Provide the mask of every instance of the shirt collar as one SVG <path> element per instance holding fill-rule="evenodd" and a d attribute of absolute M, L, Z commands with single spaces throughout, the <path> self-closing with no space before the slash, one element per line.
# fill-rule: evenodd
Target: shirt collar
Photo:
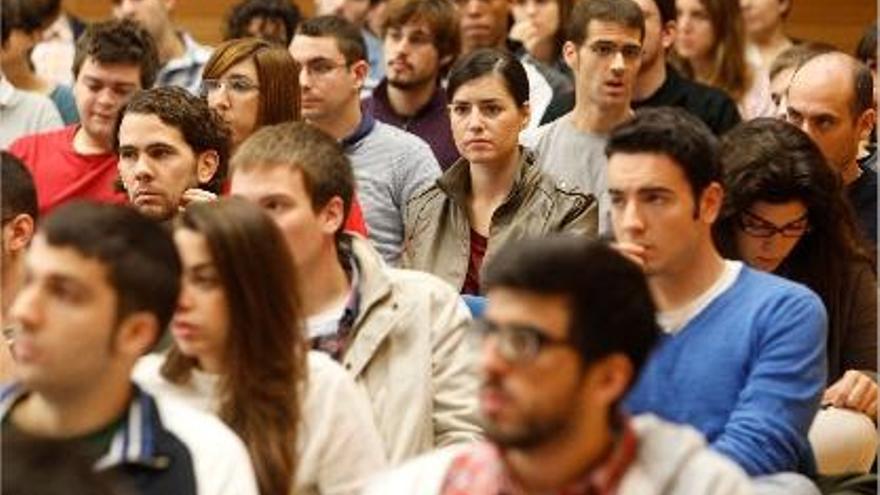
<path fill-rule="evenodd" d="M 397 114 L 391 104 L 387 93 L 388 89 L 388 81 L 386 76 L 373 91 L 373 99 L 376 100 L 392 114 L 398 118 L 403 120 L 412 119 L 418 119 L 426 115 L 440 111 L 445 112 L 447 101 L 446 93 L 439 79 L 438 80 L 434 92 L 428 102 L 411 117 L 405 117 Z"/>
<path fill-rule="evenodd" d="M 210 52 L 196 42 L 188 33 L 182 31 L 177 33 L 183 43 L 185 50 L 183 54 L 179 57 L 168 61 L 163 68 L 164 71 L 176 70 L 187 67 L 204 65 L 210 57 Z"/>
<path fill-rule="evenodd" d="M 11 84 L 5 77 L 0 77 L 0 106 L 7 106 L 10 104 L 15 92 L 15 88 Z"/>
<path fill-rule="evenodd" d="M 376 123 L 375 119 L 370 112 L 362 112 L 362 118 L 355 130 L 349 135 L 340 140 L 341 145 L 345 148 L 348 148 L 355 145 L 370 133 L 374 128 Z"/>
<path fill-rule="evenodd" d="M 162 426 L 155 400 L 148 394 L 133 384 L 133 394 L 126 416 L 113 435 L 109 450 L 97 460 L 94 466 L 96 470 L 101 471 L 118 466 L 134 464 L 155 469 L 163 469 L 169 466 L 170 459 L 156 450 L 156 436 Z M 5 418 L 15 404 L 29 392 L 21 383 L 12 383 L 0 390 L 0 422 Z"/>

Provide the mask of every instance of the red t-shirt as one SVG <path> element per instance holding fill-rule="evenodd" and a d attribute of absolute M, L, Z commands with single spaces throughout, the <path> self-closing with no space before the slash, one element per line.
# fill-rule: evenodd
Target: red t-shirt
<path fill-rule="evenodd" d="M 88 199 L 108 203 L 124 203 L 128 200 L 125 194 L 114 190 L 114 183 L 118 176 L 117 166 L 118 158 L 114 152 L 92 155 L 83 155 L 73 150 L 73 138 L 79 126 L 75 124 L 58 130 L 22 137 L 12 144 L 9 151 L 23 161 L 33 176 L 37 192 L 40 214 L 45 215 L 57 206 L 75 199 Z"/>
<path fill-rule="evenodd" d="M 488 238 L 483 236 L 473 229 L 470 229 L 470 250 L 468 267 L 465 280 L 461 292 L 463 294 L 480 295 L 480 271 L 488 244 Z"/>

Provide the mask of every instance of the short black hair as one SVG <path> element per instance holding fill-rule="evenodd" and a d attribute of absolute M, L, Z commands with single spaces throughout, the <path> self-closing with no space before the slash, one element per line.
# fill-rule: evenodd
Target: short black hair
<path fill-rule="evenodd" d="M 165 86 L 142 91 L 135 94 L 118 116 L 115 132 L 115 148 L 119 147 L 118 132 L 125 115 L 134 113 L 138 114 L 155 115 L 165 124 L 177 129 L 194 153 L 197 154 L 212 150 L 218 154 L 218 168 L 211 180 L 202 186 L 210 192 L 219 193 L 226 176 L 229 158 L 230 132 L 219 116 L 210 108 L 205 100 L 195 96 L 182 88 L 174 86 Z"/>
<path fill-rule="evenodd" d="M 853 92 L 854 92 L 851 108 L 854 118 L 858 118 L 866 111 L 874 107 L 874 78 L 872 72 L 864 62 L 854 60 L 853 76 L 854 82 Z"/>
<path fill-rule="evenodd" d="M 333 15 L 317 16 L 303 21 L 297 29 L 297 34 L 310 37 L 331 37 L 335 39 L 339 50 L 345 58 L 347 64 L 351 64 L 362 60 L 367 61 L 367 50 L 365 41 L 359 29 L 352 23 L 341 17 Z"/>
<path fill-rule="evenodd" d="M 144 89 L 152 87 L 160 67 L 157 48 L 154 40 L 148 32 L 133 21 L 127 19 L 107 21 L 89 25 L 77 41 L 72 68 L 75 80 L 78 76 L 81 68 L 87 58 L 91 58 L 102 64 L 125 64 L 139 67 L 141 86 Z"/>
<path fill-rule="evenodd" d="M 640 268 L 603 242 L 572 236 L 555 235 L 539 239 L 532 239 L 506 244 L 490 262 L 486 269 L 485 284 L 491 300 L 491 289 L 500 288 L 514 289 L 545 295 L 558 295 L 567 299 L 570 310 L 569 337 L 586 365 L 616 353 L 621 353 L 631 360 L 634 369 L 633 384 L 661 333 L 655 318 L 656 309 L 644 275 Z"/>
<path fill-rule="evenodd" d="M 35 184 L 31 174 L 22 161 L 7 151 L 0 151 L 0 193 L 0 203 L 2 203 L 2 224 L 5 225 L 9 221 L 21 214 L 29 215 L 36 222 L 38 218 L 38 202 Z"/>
<path fill-rule="evenodd" d="M 669 22 L 673 22 L 677 20 L 677 15 L 675 3 L 675 0 L 653 0 L 659 11 L 661 22 L 664 26 Z"/>
<path fill-rule="evenodd" d="M 864 63 L 868 64 L 870 61 L 874 61 L 876 65 L 878 47 L 877 43 L 878 27 L 877 21 L 876 21 L 867 26 L 862 36 L 859 41 L 855 51 L 855 57 Z"/>
<path fill-rule="evenodd" d="M 42 8 L 41 2 L 32 0 L 2 0 L 2 16 L 0 16 L 0 36 L 2 36 L 2 44 L 6 44 L 13 30 L 21 30 L 28 34 L 34 33 L 42 28 L 46 23 L 45 14 Z"/>
<path fill-rule="evenodd" d="M 276 20 L 281 22 L 285 29 L 285 39 L 271 40 L 266 41 L 276 41 L 283 43 L 285 47 L 290 43 L 301 18 L 301 13 L 295 4 L 289 0 L 246 0 L 232 7 L 226 21 L 226 31 L 225 36 L 226 40 L 251 37 L 248 27 L 252 19 L 259 18 L 266 20 Z"/>
<path fill-rule="evenodd" d="M 50 246 L 72 248 L 84 257 L 96 260 L 107 268 L 109 285 L 114 289 L 117 297 L 116 319 L 117 323 L 136 312 L 148 312 L 156 317 L 161 334 L 169 324 L 175 310 L 180 289 L 182 266 L 170 232 L 161 225 L 128 206 L 95 203 L 87 201 L 74 201 L 57 209 L 45 219 L 39 232 Z"/>
<path fill-rule="evenodd" d="M 718 141 L 707 125 L 699 119 L 683 109 L 675 107 L 655 107 L 639 109 L 633 118 L 616 127 L 612 132 L 606 146 L 606 154 L 609 158 L 616 153 L 651 153 L 665 155 L 675 161 L 682 170 L 692 190 L 695 206 L 695 213 L 704 190 L 714 182 L 720 183 L 722 178 L 721 166 L 718 156 Z"/>
<path fill-rule="evenodd" d="M 509 52 L 491 48 L 482 48 L 469 53 L 455 63 L 450 70 L 447 88 L 447 94 L 450 101 L 454 96 L 457 90 L 464 84 L 487 75 L 497 74 L 503 81 L 515 103 L 521 107 L 529 101 L 529 84 L 527 75 L 524 68 L 519 60 Z"/>
<path fill-rule="evenodd" d="M 644 17 L 640 7 L 633 0 L 578 0 L 573 7 L 566 29 L 566 39 L 578 46 L 582 45 L 588 37 L 589 24 L 594 20 L 619 24 L 631 29 L 638 29 L 640 33 L 640 40 L 643 40 L 645 32 Z"/>

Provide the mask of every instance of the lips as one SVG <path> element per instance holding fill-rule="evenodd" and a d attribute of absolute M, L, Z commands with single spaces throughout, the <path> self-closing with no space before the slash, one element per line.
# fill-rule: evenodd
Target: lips
<path fill-rule="evenodd" d="M 480 406 L 484 415 L 489 416 L 497 416 L 507 405 L 511 401 L 507 394 L 503 392 L 499 386 L 484 386 L 481 390 L 479 396 Z"/>
<path fill-rule="evenodd" d="M 142 189 L 140 190 L 136 190 L 133 196 L 133 202 L 137 203 L 154 202 L 160 201 L 164 197 L 161 193 L 155 190 L 146 190 Z"/>
<path fill-rule="evenodd" d="M 191 340 L 198 337 L 200 332 L 198 326 L 190 322 L 174 320 L 171 327 L 172 333 L 176 339 Z"/>

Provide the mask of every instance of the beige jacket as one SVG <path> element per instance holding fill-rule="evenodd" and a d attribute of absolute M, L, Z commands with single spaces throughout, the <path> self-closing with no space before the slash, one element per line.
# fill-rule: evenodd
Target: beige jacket
<path fill-rule="evenodd" d="M 391 465 L 439 447 L 480 438 L 481 430 L 477 425 L 477 396 L 476 353 L 468 347 L 473 340 L 466 338 L 471 315 L 455 290 L 437 278 L 426 273 L 389 268 L 366 240 L 351 236 L 352 251 L 359 268 L 360 308 L 353 327 L 354 336 L 343 358 L 343 365 L 366 391 L 371 403 L 377 427 Z"/>
<path fill-rule="evenodd" d="M 402 262 L 403 267 L 429 272 L 436 275 L 460 290 L 465 282 L 470 256 L 470 224 L 467 212 L 467 197 L 470 191 L 469 163 L 461 158 L 432 186 L 412 198 L 407 204 L 405 224 L 405 241 Z M 538 168 L 532 151 L 523 149 L 519 168 L 511 190 L 504 202 L 498 207 L 492 216 L 489 239 L 482 266 L 486 266 L 493 256 L 509 241 L 532 237 L 541 237 L 556 232 L 596 236 L 598 229 L 598 210 L 595 198 L 570 189 L 564 189 Z"/>

